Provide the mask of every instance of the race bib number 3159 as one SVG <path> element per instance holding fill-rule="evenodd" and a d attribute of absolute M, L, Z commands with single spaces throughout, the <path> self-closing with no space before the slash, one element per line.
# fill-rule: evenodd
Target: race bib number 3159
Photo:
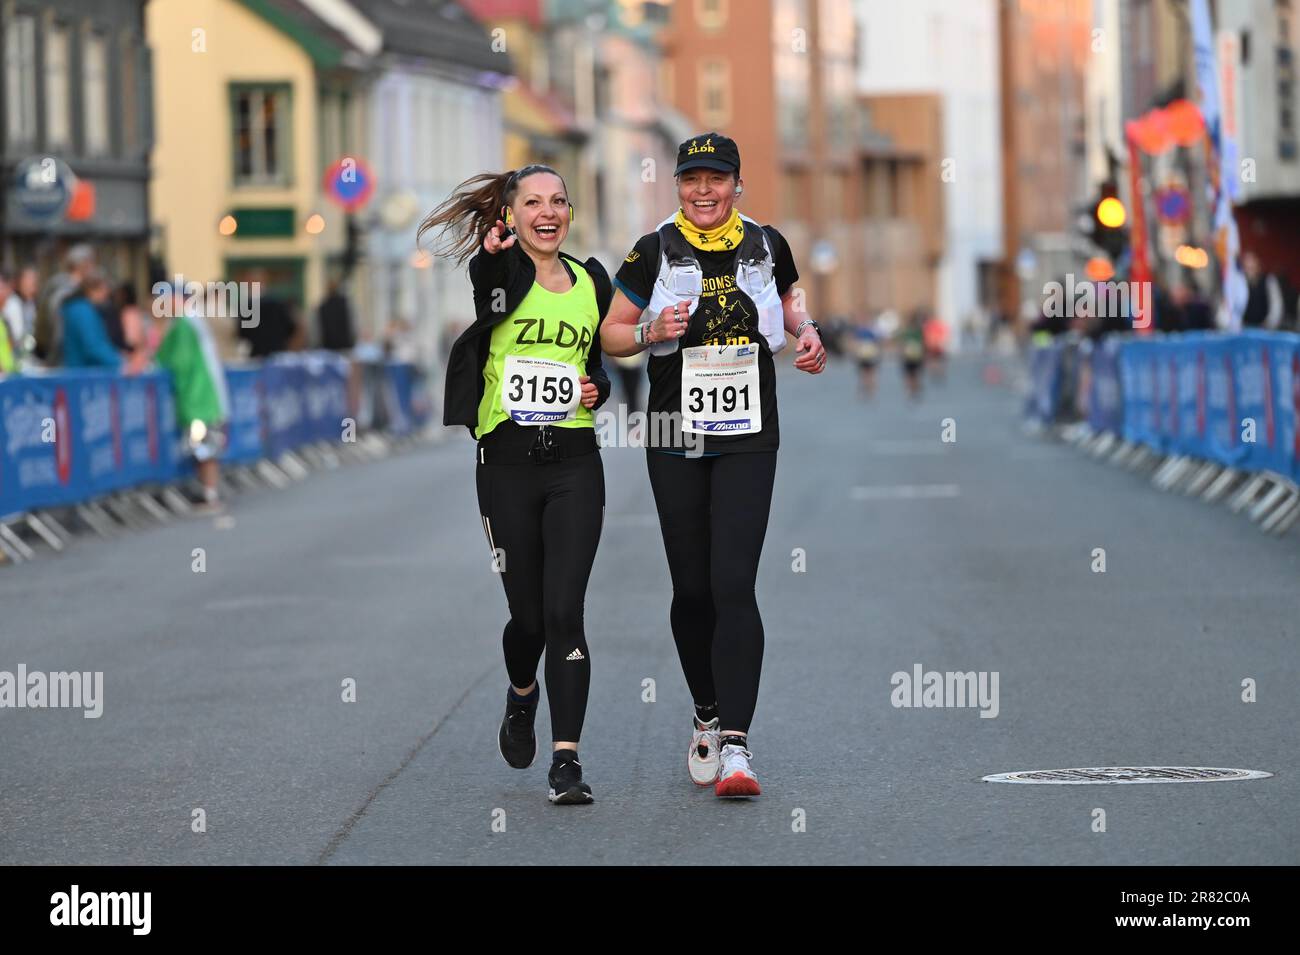
<path fill-rule="evenodd" d="M 752 434 L 761 430 L 762 424 L 759 390 L 758 345 L 752 343 L 741 345 L 709 345 L 685 348 L 682 352 L 681 409 L 683 431 L 708 434 Z"/>
<path fill-rule="evenodd" d="M 511 419 L 520 424 L 540 425 L 574 418 L 581 400 L 581 391 L 577 369 L 573 364 L 545 359 L 508 355 L 505 360 L 501 388 L 501 405 Z"/>

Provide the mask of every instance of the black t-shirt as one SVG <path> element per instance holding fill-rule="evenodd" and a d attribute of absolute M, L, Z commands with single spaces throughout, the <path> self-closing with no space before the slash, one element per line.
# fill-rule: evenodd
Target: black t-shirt
<path fill-rule="evenodd" d="M 780 446 L 773 357 L 765 337 L 759 332 L 757 308 L 752 299 L 738 288 L 735 279 L 735 252 L 708 252 L 692 249 L 703 274 L 704 291 L 677 350 L 666 356 L 650 356 L 648 366 L 650 384 L 648 411 L 669 414 L 681 412 L 681 347 L 755 343 L 760 345 L 758 366 L 762 429 L 754 434 L 732 435 L 711 434 L 694 436 L 703 439 L 704 453 L 774 451 Z M 642 236 L 619 268 L 613 282 L 633 303 L 647 308 L 660 267 L 660 240 L 657 232 Z M 774 277 L 779 295 L 784 295 L 799 277 L 789 246 L 775 227 L 763 226 L 774 258 Z M 671 448 L 682 449 L 677 427 L 673 427 Z M 658 428 L 647 428 L 652 446 Z"/>

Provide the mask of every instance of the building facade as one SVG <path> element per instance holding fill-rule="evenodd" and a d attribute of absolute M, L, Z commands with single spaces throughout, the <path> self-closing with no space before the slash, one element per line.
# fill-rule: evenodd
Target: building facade
<path fill-rule="evenodd" d="M 999 307 L 997 280 L 1004 254 L 998 9 L 995 0 L 964 0 L 960 4 L 939 0 L 912 0 L 904 4 L 883 0 L 855 0 L 861 23 L 857 77 L 859 91 L 865 95 L 934 94 L 941 102 L 943 159 L 933 175 L 941 185 L 944 230 L 935 306 L 937 315 L 952 326 L 982 321 L 982 316 Z"/>
<path fill-rule="evenodd" d="M 155 226 L 155 254 L 163 275 L 181 274 L 187 281 L 262 281 L 262 295 L 275 294 L 295 308 L 305 331 L 312 329 L 311 315 L 324 290 L 327 263 L 340 252 L 346 231 L 343 215 L 323 199 L 322 109 L 342 92 L 366 82 L 369 56 L 377 50 L 378 36 L 344 0 L 152 0 L 147 7 L 148 36 L 155 51 L 157 129 L 150 197 Z M 338 140 L 329 152 L 365 155 L 363 116 L 355 114 L 336 129 Z M 213 329 L 227 356 L 236 354 L 236 323 L 212 316 Z"/>
<path fill-rule="evenodd" d="M 377 184 L 375 196 L 362 219 L 370 284 L 355 290 L 364 335 L 377 339 L 387 334 L 406 339 L 416 361 L 436 374 L 456 332 L 473 321 L 472 302 L 463 270 L 433 253 L 435 237 L 428 237 L 423 251 L 416 245 L 416 230 L 423 217 L 451 194 L 459 183 L 478 173 L 500 171 L 503 165 L 502 89 L 513 70 L 507 50 L 494 50 L 486 30 L 463 5 L 443 0 L 419 7 L 390 0 L 356 0 L 357 5 L 382 31 L 382 49 L 369 95 L 369 156 Z"/>
<path fill-rule="evenodd" d="M 0 42 L 4 51 L 4 67 L 0 74 L 0 96 L 4 117 L 0 130 L 0 164 L 5 178 L 4 201 L 0 213 L 0 265 L 11 269 L 36 263 L 44 276 L 56 271 L 63 251 L 74 242 L 94 242 L 100 262 L 116 280 L 143 286 L 148 276 L 150 150 L 154 133 L 152 61 L 145 30 L 144 0 L 4 0 L 0 5 Z"/>

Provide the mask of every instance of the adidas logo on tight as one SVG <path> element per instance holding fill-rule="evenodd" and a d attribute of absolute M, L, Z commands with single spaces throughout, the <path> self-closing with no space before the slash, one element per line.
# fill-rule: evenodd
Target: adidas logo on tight
<path fill-rule="evenodd" d="M 566 661 L 580 661 L 586 659 L 579 648 L 575 648 L 566 658 Z"/>

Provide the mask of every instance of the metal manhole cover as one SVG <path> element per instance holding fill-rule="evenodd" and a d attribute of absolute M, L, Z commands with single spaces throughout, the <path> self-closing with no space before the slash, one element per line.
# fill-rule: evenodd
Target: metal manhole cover
<path fill-rule="evenodd" d="M 995 774 L 982 777 L 983 781 L 1007 783 L 1072 785 L 1203 782 L 1247 780 L 1272 777 L 1272 772 L 1226 768 L 1186 767 L 1101 767 L 1090 768 L 1026 771 Z"/>

